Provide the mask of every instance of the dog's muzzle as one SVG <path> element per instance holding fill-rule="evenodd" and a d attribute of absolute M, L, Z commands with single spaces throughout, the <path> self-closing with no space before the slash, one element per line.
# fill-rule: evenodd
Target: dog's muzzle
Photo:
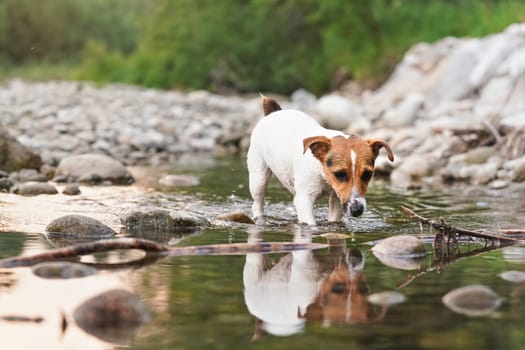
<path fill-rule="evenodd" d="M 365 198 L 361 196 L 353 193 L 349 201 L 344 204 L 344 208 L 346 213 L 350 213 L 353 217 L 357 217 L 361 216 L 364 212 L 366 208 L 366 200 Z"/>

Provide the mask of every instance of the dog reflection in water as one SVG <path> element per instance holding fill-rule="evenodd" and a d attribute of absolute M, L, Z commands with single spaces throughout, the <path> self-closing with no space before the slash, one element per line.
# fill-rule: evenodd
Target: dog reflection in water
<path fill-rule="evenodd" d="M 249 311 L 256 319 L 254 340 L 266 334 L 285 336 L 302 332 L 306 321 L 320 322 L 325 325 L 338 324 L 368 323 L 383 317 L 384 313 L 366 301 L 370 291 L 363 269 L 365 261 L 360 251 L 356 249 L 347 249 L 344 243 L 321 251 L 295 251 L 284 256 L 272 264 L 272 255 L 254 254 L 247 254 L 243 273 L 245 302 Z M 308 237 L 296 233 L 295 242 L 310 241 Z M 257 235 L 252 235 L 249 240 L 257 241 Z"/>

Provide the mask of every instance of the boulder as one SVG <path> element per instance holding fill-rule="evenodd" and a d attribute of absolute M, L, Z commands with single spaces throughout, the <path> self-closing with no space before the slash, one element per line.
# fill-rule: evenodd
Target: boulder
<path fill-rule="evenodd" d="M 40 156 L 36 154 L 19 142 L 13 137 L 3 128 L 0 127 L 0 169 L 6 171 L 10 172 L 25 168 L 30 169 L 39 169 L 42 164 Z"/>
<path fill-rule="evenodd" d="M 67 177 L 71 181 L 76 181 L 90 183 L 99 183 L 104 181 L 108 181 L 114 184 L 124 185 L 133 183 L 134 179 L 122 163 L 106 155 L 94 154 L 81 154 L 67 157 L 63 159 L 58 166 L 55 175 Z"/>
<path fill-rule="evenodd" d="M 347 128 L 353 120 L 357 119 L 358 113 L 356 106 L 348 99 L 339 95 L 333 94 L 327 95 L 320 98 L 317 103 L 314 114 L 317 116 L 320 123 L 329 128 L 333 129 L 342 130 Z"/>

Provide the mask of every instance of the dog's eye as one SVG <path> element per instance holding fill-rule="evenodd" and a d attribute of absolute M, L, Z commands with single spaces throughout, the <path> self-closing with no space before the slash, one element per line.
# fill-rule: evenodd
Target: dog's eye
<path fill-rule="evenodd" d="M 365 170 L 362 174 L 361 176 L 361 180 L 364 182 L 368 182 L 371 178 L 373 174 L 373 172 L 369 170 Z"/>
<path fill-rule="evenodd" d="M 344 182 L 348 181 L 348 179 L 347 175 L 345 171 L 341 170 L 342 171 L 337 171 L 333 173 L 334 177 L 339 181 Z"/>

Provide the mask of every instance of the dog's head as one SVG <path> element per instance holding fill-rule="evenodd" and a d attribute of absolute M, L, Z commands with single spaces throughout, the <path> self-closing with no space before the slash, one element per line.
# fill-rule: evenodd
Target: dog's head
<path fill-rule="evenodd" d="M 384 140 L 378 139 L 365 139 L 355 136 L 346 137 L 344 136 L 337 136 L 330 138 L 323 136 L 317 136 L 303 139 L 304 153 L 309 149 L 315 158 L 321 162 L 324 174 L 327 181 L 338 197 L 346 214 L 350 213 L 354 217 L 360 216 L 366 208 L 366 204 L 365 195 L 370 181 L 374 173 L 374 164 L 381 148 L 385 148 L 390 161 L 394 161 L 394 156 L 390 147 Z"/>

